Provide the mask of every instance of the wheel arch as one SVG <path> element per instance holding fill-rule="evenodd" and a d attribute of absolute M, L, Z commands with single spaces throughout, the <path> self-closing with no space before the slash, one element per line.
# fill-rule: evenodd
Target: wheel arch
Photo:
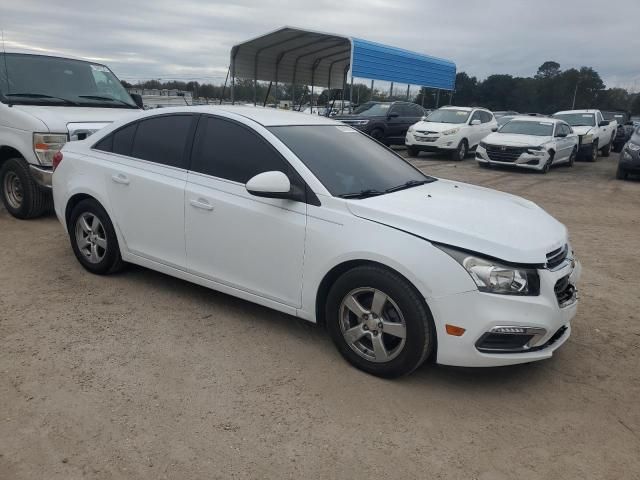
<path fill-rule="evenodd" d="M 73 195 L 69 198 L 65 207 L 64 217 L 65 219 L 65 223 L 68 227 L 71 214 L 76 205 L 78 205 L 82 201 L 86 199 L 90 199 L 95 201 L 101 205 L 104 209 L 104 205 L 96 198 L 91 195 L 84 193 L 78 193 Z"/>
<path fill-rule="evenodd" d="M 20 158 L 25 159 L 25 157 L 20 151 L 13 147 L 4 145 L 0 147 L 0 168 L 4 163 L 4 162 L 12 158 Z"/>

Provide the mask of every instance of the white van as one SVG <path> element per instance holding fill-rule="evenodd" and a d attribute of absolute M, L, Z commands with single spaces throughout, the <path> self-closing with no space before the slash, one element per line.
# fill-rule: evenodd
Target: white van
<path fill-rule="evenodd" d="M 51 208 L 51 178 L 53 157 L 67 141 L 83 139 L 122 116 L 142 109 L 142 98 L 137 95 L 129 95 L 120 82 L 108 67 L 97 63 L 76 59 L 13 51 L 0 52 L 0 196 L 9 213 L 20 219 L 37 217 Z"/>

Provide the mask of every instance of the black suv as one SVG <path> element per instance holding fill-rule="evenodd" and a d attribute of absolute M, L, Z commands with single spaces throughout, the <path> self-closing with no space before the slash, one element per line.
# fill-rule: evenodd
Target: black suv
<path fill-rule="evenodd" d="M 616 120 L 618 124 L 612 147 L 614 152 L 621 152 L 625 144 L 631 137 L 634 131 L 634 127 L 632 122 L 628 113 L 612 111 L 611 112 L 601 111 L 605 120 Z"/>
<path fill-rule="evenodd" d="M 413 103 L 398 101 L 394 102 L 366 102 L 355 110 L 353 114 L 333 117 L 333 118 L 360 130 L 386 145 L 397 144 L 404 145 L 406 133 L 409 127 L 421 120 L 425 113 L 421 106 Z"/>

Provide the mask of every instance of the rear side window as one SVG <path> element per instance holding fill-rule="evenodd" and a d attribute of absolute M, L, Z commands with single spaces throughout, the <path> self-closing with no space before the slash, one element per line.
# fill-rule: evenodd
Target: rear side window
<path fill-rule="evenodd" d="M 492 121 L 493 120 L 493 116 L 491 113 L 484 111 L 480 111 L 480 115 L 482 123 L 488 123 Z"/>
<path fill-rule="evenodd" d="M 112 136 L 113 137 L 112 152 L 115 153 L 128 156 L 131 154 L 131 150 L 133 143 L 133 141 L 137 126 L 137 123 L 134 123 L 123 128 L 115 132 Z"/>
<path fill-rule="evenodd" d="M 138 123 L 130 156 L 164 165 L 182 168 L 186 168 L 186 156 L 187 146 L 193 122 L 196 117 L 192 115 L 165 115 L 143 120 Z M 116 141 L 114 137 L 114 151 L 116 146 Z"/>
<path fill-rule="evenodd" d="M 193 150 L 191 170 L 216 177 L 241 183 L 245 183 L 255 175 L 268 171 L 280 171 L 290 175 L 291 170 L 289 165 L 267 141 L 249 128 L 234 122 L 212 117 L 203 117 L 199 123 Z"/>

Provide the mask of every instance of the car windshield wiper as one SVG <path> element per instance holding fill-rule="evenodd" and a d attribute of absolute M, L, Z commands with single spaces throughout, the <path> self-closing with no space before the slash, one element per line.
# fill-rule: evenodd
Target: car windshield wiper
<path fill-rule="evenodd" d="M 129 107 L 135 108 L 134 106 L 122 100 L 111 97 L 92 95 L 79 95 L 78 98 L 83 98 L 95 100 L 104 100 L 109 101 L 116 102 L 120 103 Z"/>
<path fill-rule="evenodd" d="M 366 198 L 374 196 L 383 195 L 381 194 L 387 193 L 378 190 L 372 189 L 367 189 L 359 192 L 347 193 L 339 195 L 340 198 L 350 199 L 357 198 Z"/>
<path fill-rule="evenodd" d="M 390 193 L 410 188 L 432 182 L 434 180 L 430 180 L 424 179 L 426 180 L 412 180 L 408 181 L 403 184 L 392 187 L 385 190 L 385 193 Z"/>
<path fill-rule="evenodd" d="M 19 97 L 39 99 L 53 99 L 62 101 L 68 104 L 74 105 L 78 105 L 78 103 L 68 99 L 60 97 L 52 96 L 44 94 L 32 93 L 8 93 L 4 95 L 7 97 Z"/>

